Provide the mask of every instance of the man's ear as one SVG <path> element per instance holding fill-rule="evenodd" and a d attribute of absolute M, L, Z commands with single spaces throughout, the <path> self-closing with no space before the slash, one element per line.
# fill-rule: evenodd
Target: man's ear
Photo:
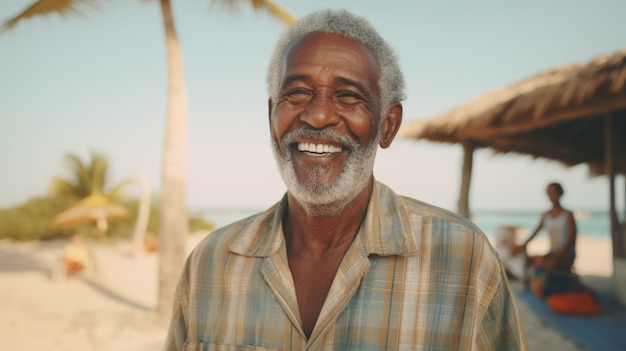
<path fill-rule="evenodd" d="M 393 104 L 390 108 L 381 125 L 381 135 L 380 144 L 381 148 L 388 148 L 391 144 L 399 130 L 402 120 L 403 109 L 402 104 L 399 102 Z"/>

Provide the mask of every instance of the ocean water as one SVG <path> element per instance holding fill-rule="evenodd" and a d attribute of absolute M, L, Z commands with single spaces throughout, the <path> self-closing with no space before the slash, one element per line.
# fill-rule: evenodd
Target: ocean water
<path fill-rule="evenodd" d="M 516 212 L 508 211 L 506 212 L 484 211 L 474 213 L 472 220 L 487 236 L 492 237 L 499 226 L 505 226 L 512 225 L 525 227 L 527 231 L 532 232 L 538 223 L 540 216 L 540 212 L 534 213 L 525 211 Z M 577 219 L 578 235 L 595 237 L 610 238 L 610 220 L 607 212 L 583 212 Z M 199 211 L 207 219 L 215 223 L 219 228 L 235 221 L 263 211 L 265 209 L 255 208 L 212 208 Z"/>
<path fill-rule="evenodd" d="M 488 236 L 493 236 L 497 228 L 504 225 L 511 225 L 524 227 L 530 234 L 536 227 L 540 220 L 541 213 L 517 212 L 479 212 L 473 215 L 472 221 Z M 578 235 L 583 236 L 610 238 L 610 221 L 608 212 L 583 212 L 576 215 L 576 222 Z"/>

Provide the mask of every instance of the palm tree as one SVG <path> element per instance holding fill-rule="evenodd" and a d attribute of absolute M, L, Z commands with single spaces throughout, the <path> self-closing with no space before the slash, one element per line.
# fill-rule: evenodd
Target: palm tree
<path fill-rule="evenodd" d="M 132 182 L 132 179 L 127 179 L 113 186 L 109 186 L 108 181 L 109 163 L 106 157 L 99 153 L 91 152 L 89 163 L 83 162 L 79 156 L 70 153 L 65 155 L 65 160 L 70 172 L 70 178 L 65 178 L 57 177 L 53 178 L 50 188 L 52 195 L 67 196 L 79 200 L 92 195 L 101 195 L 113 201 L 121 200 L 123 195 L 122 191 L 125 186 Z"/>
<path fill-rule="evenodd" d="M 122 189 L 134 181 L 129 178 L 113 186 L 109 186 L 108 172 L 109 168 L 109 163 L 106 157 L 101 154 L 92 152 L 88 163 L 83 161 L 80 157 L 74 154 L 66 154 L 65 159 L 70 172 L 70 178 L 55 177 L 52 181 L 50 190 L 53 195 L 71 198 L 77 201 L 73 206 L 56 215 L 50 225 L 55 228 L 64 227 L 70 227 L 93 222 L 97 223 L 98 233 L 103 238 L 107 230 L 109 219 L 125 217 L 128 212 L 124 207 L 114 203 L 123 198 Z"/>
<path fill-rule="evenodd" d="M 184 75 L 182 53 L 174 24 L 170 0 L 159 0 L 164 23 L 168 69 L 168 93 L 164 149 L 163 153 L 162 184 L 160 210 L 159 239 L 160 243 L 159 278 L 159 293 L 157 305 L 157 311 L 161 320 L 166 320 L 170 316 L 175 287 L 185 258 L 185 236 L 188 231 L 185 191 L 186 176 L 187 140 L 187 96 Z M 55 14 L 63 15 L 81 13 L 84 8 L 98 8 L 102 1 L 94 0 L 38 0 L 21 13 L 8 20 L 0 30 L 1 33 L 13 28 L 25 19 L 42 15 Z M 241 3 L 250 3 L 255 10 L 264 9 L 288 25 L 295 21 L 295 17 L 272 0 L 210 0 L 232 8 Z"/>

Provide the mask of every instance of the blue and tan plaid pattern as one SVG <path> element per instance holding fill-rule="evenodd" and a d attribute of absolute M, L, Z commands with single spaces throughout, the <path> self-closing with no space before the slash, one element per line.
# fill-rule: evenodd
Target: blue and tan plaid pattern
<path fill-rule="evenodd" d="M 484 234 L 470 222 L 454 214 L 412 199 L 400 197 L 383 184 L 376 182 L 365 220 L 341 264 L 311 336 L 308 340 L 301 329 L 294 285 L 288 265 L 281 220 L 287 197 L 267 211 L 232 224 L 210 235 L 197 246 L 187 261 L 178 286 L 173 316 L 164 350 L 526 350 L 526 343 L 514 300 L 498 258 Z"/>

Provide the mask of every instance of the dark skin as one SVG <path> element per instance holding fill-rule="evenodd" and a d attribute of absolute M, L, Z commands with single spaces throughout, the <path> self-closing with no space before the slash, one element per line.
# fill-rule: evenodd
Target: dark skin
<path fill-rule="evenodd" d="M 380 107 L 380 95 L 378 87 L 378 62 L 375 55 L 368 47 L 357 41 L 338 35 L 323 33 L 311 33 L 293 43 L 284 55 L 279 97 L 276 101 L 268 100 L 271 136 L 279 142 L 286 133 L 304 126 L 319 130 L 330 128 L 355 140 L 363 147 L 373 142 L 378 131 Z M 293 277 L 303 330 L 306 336 L 310 337 L 338 268 L 346 252 L 356 235 L 365 216 L 374 181 L 371 169 L 368 183 L 351 203 L 338 214 L 324 217 L 311 216 L 303 209 L 303 205 L 292 194 L 288 192 L 288 206 L 283 217 L 283 229 L 286 241 L 289 265 Z M 312 183 L 305 170 L 309 167 L 324 166 L 328 170 L 319 182 L 334 182 L 343 170 L 350 151 L 344 148 L 338 153 L 316 154 L 298 151 L 296 146 L 284 148 L 281 144 L 280 153 L 292 153 L 299 183 Z M 383 149 L 389 147 L 400 126 L 402 118 L 402 104 L 394 103 L 380 126 L 381 138 L 379 144 Z M 312 143 L 341 147 L 335 141 L 303 139 L 297 143 Z"/>
<path fill-rule="evenodd" d="M 573 214 L 567 210 L 567 235 L 568 239 L 565 245 L 555 252 L 541 256 L 533 257 L 529 257 L 530 263 L 535 266 L 550 270 L 556 269 L 559 270 L 570 269 L 573 263 L 573 261 L 569 254 L 571 248 L 575 246 L 577 228 Z M 552 217 L 557 217 L 565 210 L 560 203 L 561 194 L 555 186 L 548 186 L 546 191 L 552 205 L 551 209 L 546 214 Z M 516 247 L 511 251 L 514 256 L 519 252 L 525 249 L 530 242 L 539 232 L 545 226 L 543 217 L 531 235 L 524 244 Z"/>

